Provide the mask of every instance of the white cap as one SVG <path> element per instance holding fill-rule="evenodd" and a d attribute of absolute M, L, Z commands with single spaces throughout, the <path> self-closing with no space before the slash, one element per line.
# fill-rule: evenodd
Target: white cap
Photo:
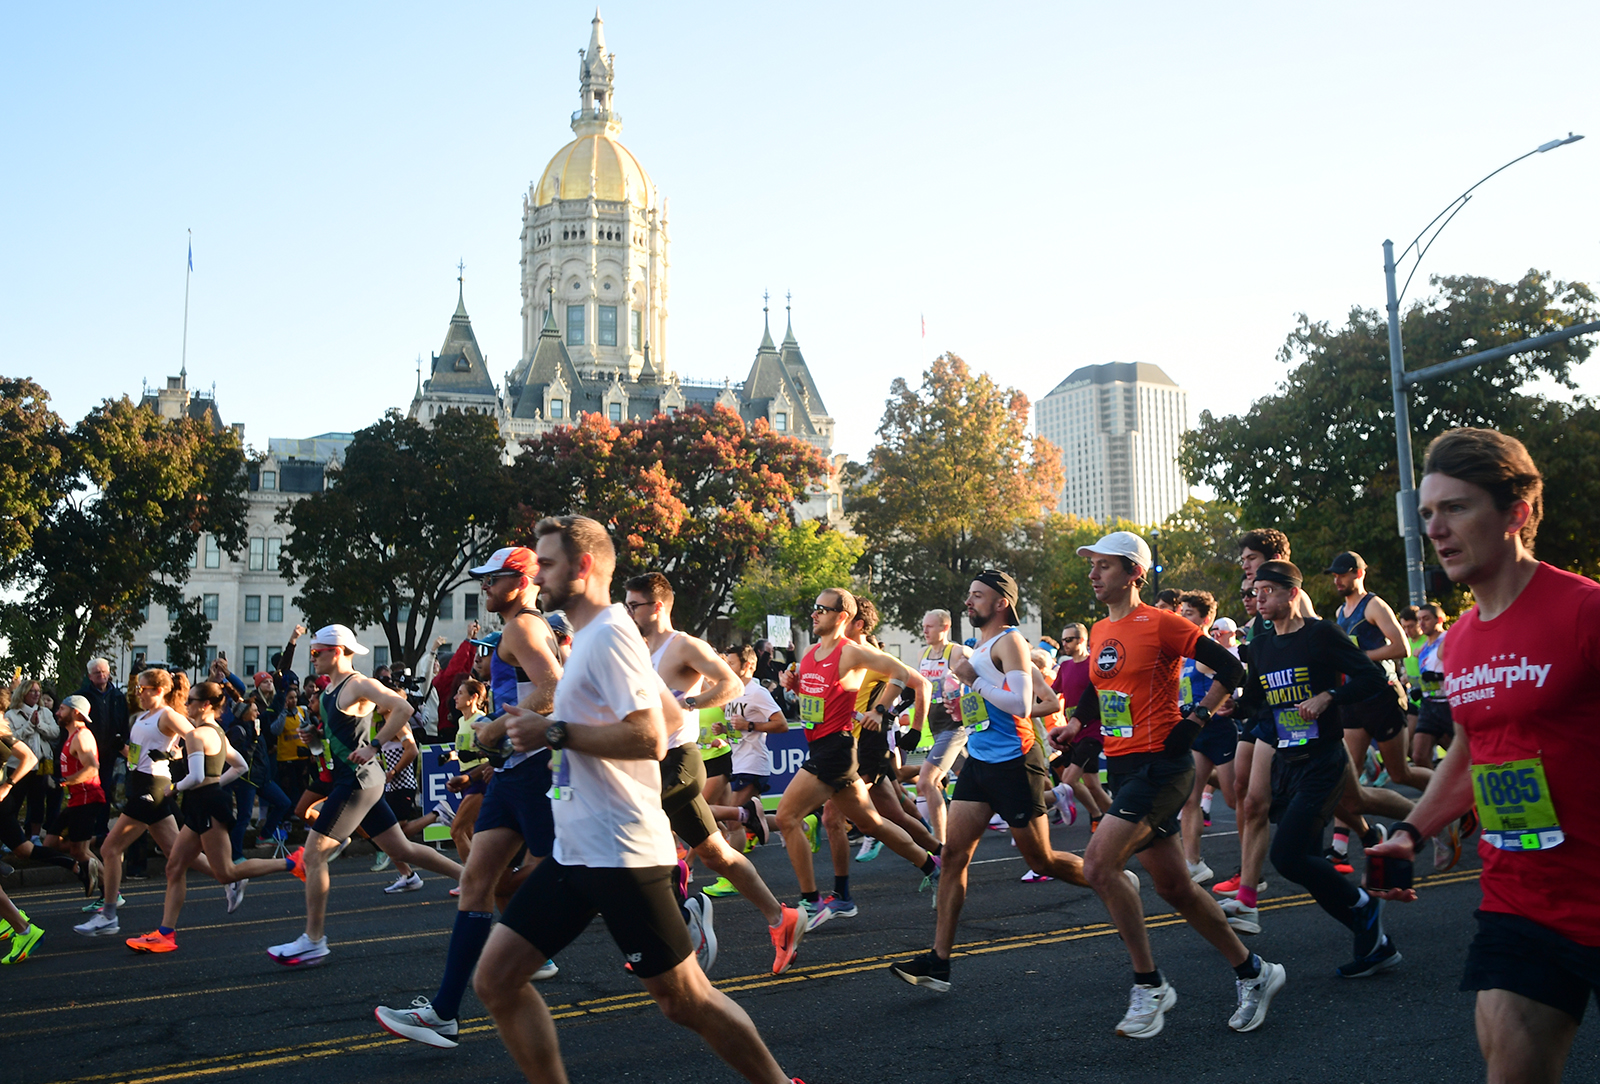
<path fill-rule="evenodd" d="M 469 574 L 475 578 L 504 570 L 519 572 L 530 576 L 537 566 L 533 552 L 526 547 L 515 546 L 497 549 L 484 564 L 470 569 Z"/>
<path fill-rule="evenodd" d="M 347 648 L 354 654 L 361 655 L 369 654 L 368 648 L 359 643 L 353 631 L 347 626 L 340 624 L 331 624 L 320 629 L 314 634 L 310 642 L 313 646 L 333 646 Z"/>
<path fill-rule="evenodd" d="M 1133 532 L 1125 531 L 1117 531 L 1104 536 L 1095 545 L 1079 547 L 1077 555 L 1082 556 L 1099 555 L 1124 557 L 1130 559 L 1142 569 L 1149 570 L 1153 564 L 1149 547 L 1143 538 Z"/>
<path fill-rule="evenodd" d="M 1211 626 L 1211 631 L 1234 632 L 1238 630 L 1234 620 L 1224 617 L 1215 620 Z"/>

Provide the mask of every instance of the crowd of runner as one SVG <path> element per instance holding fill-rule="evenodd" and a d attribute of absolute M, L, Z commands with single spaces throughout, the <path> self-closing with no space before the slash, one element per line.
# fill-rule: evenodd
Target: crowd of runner
<path fill-rule="evenodd" d="M 1476 1026 L 1491 1080 L 1557 1080 L 1590 996 L 1600 997 L 1600 823 L 1583 797 L 1600 773 L 1600 721 L 1588 692 L 1600 676 L 1600 585 L 1534 559 L 1543 480 L 1520 442 L 1491 430 L 1461 429 L 1428 448 L 1419 509 L 1439 563 L 1474 603 L 1455 623 L 1438 603 L 1396 609 L 1366 589 L 1366 561 L 1350 551 L 1303 572 L 1281 530 L 1260 527 L 1239 538 L 1241 621 L 1221 616 L 1210 592 L 1178 589 L 1143 599 L 1153 561 L 1144 538 L 1119 530 L 1080 550 L 1101 615 L 1030 644 L 1022 633 L 1018 582 L 1004 570 L 981 570 L 964 600 L 972 639 L 957 643 L 948 611 L 925 616 L 921 656 L 905 663 L 877 644 L 877 608 L 841 585 L 816 596 L 809 649 L 785 671 L 746 644 L 718 648 L 673 627 L 674 585 L 658 571 L 612 585 L 616 553 L 603 525 L 580 515 L 541 520 L 531 546 L 508 546 L 471 571 L 503 629 L 462 647 L 438 686 L 454 730 L 456 802 L 418 810 L 414 699 L 354 665 L 369 650 L 339 623 L 310 636 L 311 680 L 292 674 L 294 641 L 249 690 L 223 666 L 197 685 L 161 666 L 137 673 L 124 733 L 109 735 L 91 687 L 54 705 L 40 684 L 16 681 L 1 730 L 0 837 L 11 854 L 72 870 L 89 898 L 77 935 L 120 940 L 137 953 L 175 952 L 189 870 L 222 882 L 230 914 L 254 879 L 286 873 L 306 882 L 304 931 L 265 950 L 285 968 L 315 968 L 332 956 L 323 928 L 331 862 L 356 836 L 372 840 L 399 893 L 422 885 L 418 867 L 458 881 L 458 906 L 436 993 L 374 1012 L 386 1031 L 439 1048 L 453 1048 L 469 982 L 528 1080 L 562 1078 L 554 1024 L 534 982 L 558 975 L 556 956 L 601 916 L 623 959 L 669 1019 L 691 1029 L 748 1081 L 788 1081 L 748 1016 L 708 980 L 717 960 L 716 902 L 742 896 L 767 923 L 776 975 L 794 965 L 806 935 L 826 922 L 858 916 L 849 871 L 885 848 L 906 862 L 907 891 L 927 891 L 934 910 L 929 951 L 891 965 L 891 976 L 931 991 L 949 991 L 971 860 L 986 830 L 1008 830 L 1032 881 L 1061 881 L 1097 895 L 1127 950 L 1132 985 L 1116 1035 L 1150 1040 L 1179 1000 L 1146 931 L 1140 875 L 1232 969 L 1236 993 L 1226 1025 L 1238 1033 L 1262 1027 L 1294 964 L 1292 943 L 1260 955 L 1267 870 L 1311 895 L 1351 945 L 1337 978 L 1358 980 L 1400 967 L 1404 956 L 1384 926 L 1385 907 L 1418 899 L 1413 860 L 1445 873 L 1476 834 L 1484 894 L 1462 988 L 1478 991 Z M 148 934 L 121 937 L 119 886 L 147 836 L 167 859 L 162 919 Z M 769 811 L 768 735 L 789 731 L 792 717 L 805 737 L 806 759 Z M 1238 821 L 1236 869 L 1220 880 L 1199 847 L 1219 795 Z M 6 965 L 28 958 L 45 932 L 0 892 L 0 944 Z M 771 840 L 785 847 L 800 894 L 782 902 L 746 855 Z M 1081 856 L 1053 846 L 1050 824 L 1075 822 L 1082 808 L 1092 833 Z M 1309 575 L 1330 576 L 1338 606 L 1319 617 L 1304 590 Z M 246 860 L 242 845 L 255 799 L 263 804 L 255 835 L 278 853 Z M 462 864 L 414 839 L 442 819 Z M 821 890 L 814 859 L 825 835 L 834 880 Z M 286 827 L 298 818 L 307 841 L 289 851 Z"/>

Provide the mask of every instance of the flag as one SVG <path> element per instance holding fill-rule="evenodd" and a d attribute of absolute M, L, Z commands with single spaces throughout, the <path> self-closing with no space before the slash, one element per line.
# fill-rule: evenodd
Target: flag
<path fill-rule="evenodd" d="M 192 245 L 192 240 L 189 244 L 188 253 L 188 269 L 191 273 L 193 270 Z"/>
<path fill-rule="evenodd" d="M 926 335 L 926 324 L 925 315 L 921 315 L 921 337 L 925 339 Z"/>

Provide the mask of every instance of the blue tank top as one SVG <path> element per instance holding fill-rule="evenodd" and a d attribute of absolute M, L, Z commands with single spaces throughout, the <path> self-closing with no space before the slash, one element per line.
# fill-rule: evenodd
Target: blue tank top
<path fill-rule="evenodd" d="M 980 694 L 968 691 L 961 696 L 962 724 L 969 732 L 967 754 L 974 759 L 986 763 L 996 763 L 1016 759 L 1028 753 L 1040 739 L 1031 719 L 1010 714 L 995 706 Z M 976 649 L 970 659 L 979 675 L 997 685 L 1004 684 L 1004 675 L 997 670 L 990 656 L 990 648 L 997 636 L 1013 630 L 1008 628 Z"/>
<path fill-rule="evenodd" d="M 1182 664 L 1179 689 L 1180 694 L 1179 701 L 1181 707 L 1191 707 L 1201 702 L 1209 692 L 1215 680 L 1214 676 L 1203 674 L 1198 668 L 1198 664 L 1191 658 L 1185 658 Z"/>
<path fill-rule="evenodd" d="M 1342 605 L 1335 609 L 1334 618 L 1340 629 L 1364 652 L 1385 646 L 1388 641 L 1383 632 L 1374 624 L 1366 619 L 1365 614 L 1369 601 L 1376 596 L 1367 592 L 1347 616 Z M 1380 665 L 1392 681 L 1395 677 L 1394 660 L 1383 660 Z"/>

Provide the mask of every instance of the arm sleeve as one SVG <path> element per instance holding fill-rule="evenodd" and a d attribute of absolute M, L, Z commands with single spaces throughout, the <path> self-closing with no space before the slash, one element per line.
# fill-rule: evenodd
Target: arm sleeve
<path fill-rule="evenodd" d="M 1073 716 L 1074 719 L 1086 723 L 1101 722 L 1100 703 L 1098 693 L 1094 686 L 1091 684 L 1085 687 Z"/>
<path fill-rule="evenodd" d="M 1229 690 L 1239 687 L 1244 671 L 1243 665 L 1233 654 L 1210 638 L 1202 636 L 1195 641 L 1193 658 L 1196 662 L 1209 668 L 1215 672 L 1217 681 Z"/>
<path fill-rule="evenodd" d="M 1006 671 L 1005 680 L 1006 688 L 999 688 L 980 676 L 972 687 L 991 704 L 1012 715 L 1026 717 L 1030 715 L 1033 707 L 1031 683 L 1032 679 L 1031 672 L 1019 670 Z"/>
<path fill-rule="evenodd" d="M 1241 679 L 1241 683 L 1235 687 L 1243 690 L 1234 714 L 1235 718 L 1250 719 L 1263 707 L 1264 694 L 1260 682 L 1248 672 L 1254 669 L 1253 654 L 1250 645 L 1242 647 L 1245 665 L 1241 668 L 1246 672 Z"/>

